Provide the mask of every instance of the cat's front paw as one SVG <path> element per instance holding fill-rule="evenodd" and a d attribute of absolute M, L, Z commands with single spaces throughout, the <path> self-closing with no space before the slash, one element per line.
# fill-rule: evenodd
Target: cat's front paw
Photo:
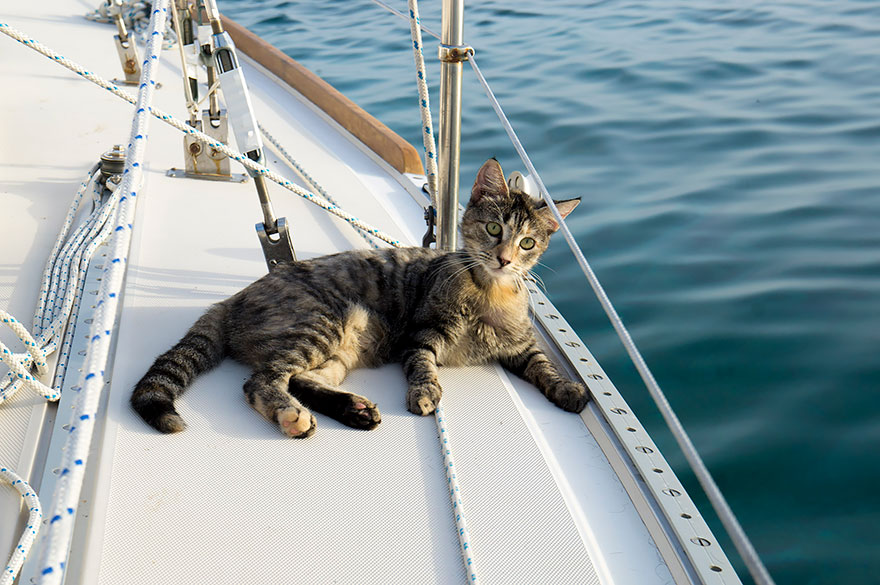
<path fill-rule="evenodd" d="M 569 412 L 579 413 L 584 409 L 589 399 L 587 388 L 584 384 L 568 380 L 561 380 L 546 390 L 545 394 L 549 400 L 559 407 Z"/>
<path fill-rule="evenodd" d="M 407 407 L 409 411 L 415 414 L 423 416 L 429 415 L 435 411 L 440 399 L 442 391 L 438 383 L 427 383 L 408 387 L 407 395 Z"/>

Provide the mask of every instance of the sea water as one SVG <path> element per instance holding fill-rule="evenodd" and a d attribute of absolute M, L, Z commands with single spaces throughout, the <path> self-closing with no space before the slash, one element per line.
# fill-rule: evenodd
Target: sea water
<path fill-rule="evenodd" d="M 601 1 L 549 0 L 466 1 L 465 37 L 551 193 L 557 198 L 583 197 L 568 223 L 747 533 L 779 585 L 850 585 L 880 583 L 880 4 L 875 0 Z M 421 150 L 420 118 L 408 25 L 367 0 L 220 0 L 222 11 L 309 67 Z M 561 237 L 557 237 L 540 271 L 551 297 L 595 353 L 696 498 L 699 489 Z M 495 155 L 506 171 L 523 169 L 472 73 L 465 64 L 461 183 L 464 197 L 481 162 Z M 435 120 L 439 69 L 433 39 L 425 40 Z M 439 32 L 439 1 L 422 1 L 422 24 Z M 388 0 L 406 13 L 406 2 Z M 706 514 L 719 537 L 718 521 Z"/>

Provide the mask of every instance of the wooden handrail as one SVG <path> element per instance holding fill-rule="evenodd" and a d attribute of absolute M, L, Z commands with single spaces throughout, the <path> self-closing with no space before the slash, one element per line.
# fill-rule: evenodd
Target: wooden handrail
<path fill-rule="evenodd" d="M 232 38 L 237 48 L 289 85 L 318 107 L 399 172 L 404 173 L 425 174 L 419 154 L 412 145 L 315 74 L 293 59 L 239 24 L 222 15 L 223 26 Z"/>

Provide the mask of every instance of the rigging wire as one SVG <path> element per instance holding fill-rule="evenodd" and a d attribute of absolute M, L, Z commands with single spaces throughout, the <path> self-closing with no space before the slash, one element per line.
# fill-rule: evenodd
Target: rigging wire
<path fill-rule="evenodd" d="M 157 108 L 151 106 L 145 109 L 146 113 L 185 133 L 261 175 L 327 211 L 364 230 L 374 237 L 395 246 L 401 246 L 399 240 L 352 215 L 322 198 L 304 189 L 280 175 L 224 144 L 169 114 Z M 132 104 L 136 103 L 136 98 L 116 85 L 73 62 L 20 31 L 11 27 L 6 23 L 0 21 L 0 32 L 10 37 L 126 101 Z"/>
<path fill-rule="evenodd" d="M 773 581 L 693 445 L 619 316 L 552 200 L 546 188 L 472 55 L 469 60 L 494 109 L 525 166 L 537 184 L 577 261 L 661 413 L 694 472 L 751 573 L 758 583 L 772 585 Z M 357 219 L 347 215 L 336 206 L 300 189 L 288 181 L 202 133 L 185 127 L 182 122 L 156 109 L 148 108 L 150 114 L 206 143 L 252 169 L 372 234 L 394 245 L 400 243 Z M 0 23 L 0 31 L 53 59 L 131 103 L 135 101 L 130 95 L 51 51 L 47 52 L 42 45 L 10 28 L 4 23 Z M 402 18 L 407 17 L 380 0 L 372 1 Z M 421 26 L 422 31 L 439 38 L 437 34 Z"/>
<path fill-rule="evenodd" d="M 527 170 L 538 186 L 541 194 L 559 225 L 564 237 L 576 260 L 650 394 L 660 411 L 681 450 L 751 574 L 758 584 L 773 585 L 774 582 L 693 444 L 604 289 L 558 210 L 549 193 L 482 72 L 472 53 L 468 59 L 495 112 Z M 405 15 L 380 0 L 370 0 L 399 17 L 406 19 Z M 423 27 L 423 31 L 439 39 L 439 35 Z"/>
<path fill-rule="evenodd" d="M 329 194 L 317 180 L 312 177 L 307 171 L 259 121 L 258 127 L 266 141 L 280 154 L 299 177 L 308 186 L 315 192 L 331 203 L 338 206 L 338 201 Z M 368 232 L 359 227 L 351 225 L 371 247 L 375 249 L 382 249 Z"/>

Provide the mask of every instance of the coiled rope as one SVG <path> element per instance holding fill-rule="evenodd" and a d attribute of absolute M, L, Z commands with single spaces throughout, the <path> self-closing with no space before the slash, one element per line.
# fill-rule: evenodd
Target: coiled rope
<path fill-rule="evenodd" d="M 113 192 L 102 205 L 100 198 L 103 188 L 97 181 L 98 169 L 96 164 L 81 184 L 73 200 L 44 270 L 39 298 L 33 321 L 33 331 L 38 335 L 35 340 L 24 326 L 6 311 L 0 310 L 0 320 L 18 336 L 27 349 L 27 354 L 14 354 L 0 342 L 0 358 L 10 369 L 5 380 L 0 386 L 0 404 L 11 398 L 20 387 L 24 386 L 38 393 L 47 401 L 57 401 L 60 397 L 60 389 L 65 373 L 74 331 L 74 327 L 66 327 L 52 387 L 43 384 L 35 377 L 45 375 L 47 371 L 46 358 L 57 350 L 61 332 L 77 313 L 82 299 L 86 273 L 94 251 L 110 236 L 110 217 L 115 209 L 118 197 Z M 9 469 L 3 468 L 1 475 L 22 493 L 31 508 L 30 522 L 14 552 L 14 556 L 0 580 L 0 585 L 13 580 L 27 555 L 39 529 L 39 520 L 34 520 L 35 515 L 41 515 L 39 500 L 31 488 Z M 93 187 L 95 208 L 84 222 L 67 239 L 83 200 L 83 196 L 89 186 Z"/>
<path fill-rule="evenodd" d="M 0 310 L 0 321 L 15 332 L 27 349 L 26 354 L 14 354 L 0 342 L 0 358 L 10 369 L 5 380 L 0 385 L 0 404 L 11 398 L 20 387 L 25 386 L 40 394 L 45 400 L 56 401 L 60 396 L 57 382 L 50 387 L 39 382 L 31 373 L 32 367 L 38 376 L 46 374 L 46 358 L 58 348 L 60 332 L 78 306 L 81 298 L 82 280 L 93 250 L 107 236 L 101 230 L 113 208 L 112 201 L 97 205 L 88 219 L 67 238 L 75 218 L 81 206 L 83 195 L 91 184 L 99 194 L 101 190 L 95 183 L 97 165 L 81 184 L 70 206 L 61 230 L 48 259 L 42 278 L 40 295 L 34 316 L 32 329 L 36 339 L 9 313 Z M 63 349 L 58 362 L 56 382 L 63 376 L 68 355 Z M 66 341 L 73 333 L 69 329 L 64 337 Z"/>
<path fill-rule="evenodd" d="M 42 514 L 40 503 L 37 495 L 29 484 L 12 471 L 4 467 L 0 467 L 0 482 L 7 483 L 17 490 L 25 501 L 29 511 L 27 524 L 20 539 L 0 577 L 0 585 L 12 585 L 27 556 L 39 530 Z"/>

